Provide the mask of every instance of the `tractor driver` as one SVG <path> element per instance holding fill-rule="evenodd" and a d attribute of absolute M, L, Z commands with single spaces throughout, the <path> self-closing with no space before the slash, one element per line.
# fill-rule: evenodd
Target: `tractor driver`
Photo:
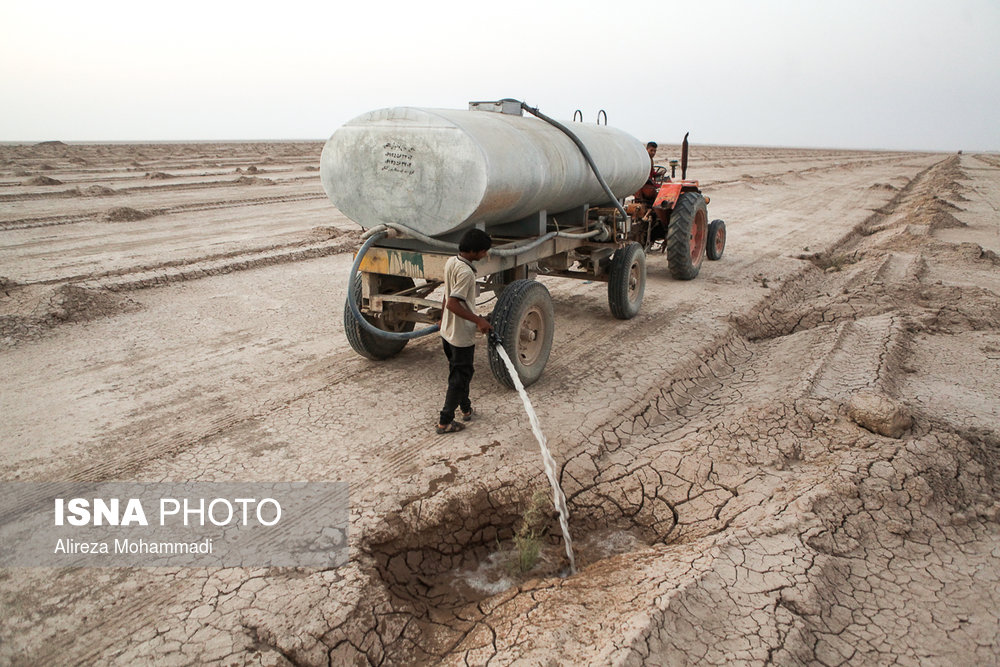
<path fill-rule="evenodd" d="M 650 172 L 646 183 L 634 196 L 637 201 L 647 206 L 651 206 L 656 197 L 657 189 L 655 182 L 655 168 L 653 161 L 656 154 L 658 146 L 656 142 L 651 141 L 646 144 L 646 149 L 650 159 Z"/>

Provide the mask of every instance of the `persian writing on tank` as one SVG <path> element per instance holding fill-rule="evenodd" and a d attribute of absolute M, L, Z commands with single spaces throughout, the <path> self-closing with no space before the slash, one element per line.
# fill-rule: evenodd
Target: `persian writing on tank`
<path fill-rule="evenodd" d="M 414 147 L 403 144 L 393 141 L 388 141 L 383 146 L 383 152 L 384 160 L 381 171 L 394 172 L 406 175 L 411 175 L 415 173 L 413 166 L 413 160 L 415 151 Z"/>

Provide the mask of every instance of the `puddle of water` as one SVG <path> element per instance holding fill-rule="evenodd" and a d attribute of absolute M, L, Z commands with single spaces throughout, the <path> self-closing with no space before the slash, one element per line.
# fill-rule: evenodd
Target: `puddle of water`
<path fill-rule="evenodd" d="M 575 562 L 568 525 L 568 512 L 565 496 L 558 481 L 556 474 L 556 464 L 548 448 L 546 439 L 541 429 L 540 423 L 526 392 L 513 364 L 505 350 L 501 345 L 497 344 L 495 348 L 507 367 L 509 375 L 514 383 L 528 415 L 532 431 L 538 441 L 542 455 L 545 472 L 553 491 L 553 502 L 559 514 L 559 521 L 564 540 L 566 553 L 570 563 L 570 574 L 575 574 L 576 570 Z"/>
<path fill-rule="evenodd" d="M 480 562 L 476 568 L 463 570 L 455 573 L 455 578 L 478 593 L 490 596 L 501 593 L 515 584 L 514 580 L 507 575 L 506 562 L 514 556 L 508 552 L 498 551 L 490 554 L 487 560 Z"/>
<path fill-rule="evenodd" d="M 474 566 L 453 570 L 442 577 L 448 587 L 458 592 L 464 599 L 475 599 L 497 595 L 531 578 L 565 576 L 566 571 L 559 572 L 562 563 L 555 544 L 543 545 L 537 565 L 527 572 L 518 572 L 516 566 L 518 557 L 516 549 L 507 546 L 492 552 Z M 587 533 L 577 544 L 573 555 L 579 557 L 584 564 L 590 564 L 620 554 L 635 551 L 646 546 L 646 542 L 627 530 L 605 529 Z"/>

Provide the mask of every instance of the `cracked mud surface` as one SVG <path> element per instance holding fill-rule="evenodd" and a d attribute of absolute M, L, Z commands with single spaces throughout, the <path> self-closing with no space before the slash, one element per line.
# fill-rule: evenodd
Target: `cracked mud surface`
<path fill-rule="evenodd" d="M 543 278 L 556 304 L 556 338 L 545 374 L 529 391 L 561 471 L 580 568 L 576 576 L 558 577 L 565 564 L 553 518 L 536 569 L 515 575 L 509 543 L 528 498 L 547 483 L 521 402 L 492 379 L 481 348 L 472 392 L 479 418 L 461 435 L 435 436 L 432 430 L 446 371 L 435 340 L 413 342 L 394 360 L 377 364 L 353 355 L 343 336 L 340 314 L 357 227 L 328 205 L 315 173 L 320 144 L 0 147 L 0 354 L 6 379 L 0 392 L 0 472 L 6 480 L 348 481 L 351 485 L 351 562 L 340 569 L 12 569 L 0 571 L 0 662 L 20 664 L 582 664 L 1000 664 L 1000 399 L 1000 163 L 995 156 L 694 147 L 690 167 L 730 230 L 726 256 L 689 283 L 670 280 L 664 255 L 651 255 L 645 300 L 638 318 L 623 323 L 609 316 L 604 285 Z M 42 170 L 59 185 L 31 185 Z"/>

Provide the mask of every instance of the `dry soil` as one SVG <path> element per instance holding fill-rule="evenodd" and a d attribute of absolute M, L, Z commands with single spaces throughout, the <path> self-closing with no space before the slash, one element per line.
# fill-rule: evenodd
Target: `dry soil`
<path fill-rule="evenodd" d="M 8 569 L 0 572 L 0 662 L 19 664 L 551 664 L 998 664 L 1000 660 L 1000 432 L 1000 156 L 694 146 L 690 171 L 710 197 L 709 217 L 727 220 L 727 253 L 689 283 L 670 279 L 665 255 L 650 255 L 645 300 L 637 318 L 622 322 L 609 315 L 605 285 L 542 277 L 555 302 L 556 338 L 546 373 L 529 391 L 560 469 L 580 571 L 560 578 L 565 559 L 552 513 L 540 564 L 525 575 L 511 570 L 511 537 L 534 492 L 547 484 L 521 401 L 491 376 L 480 344 L 473 395 L 479 417 L 464 433 L 438 436 L 433 429 L 447 370 L 436 339 L 421 339 L 387 362 L 366 361 L 349 349 L 341 326 L 346 277 L 360 231 L 325 198 L 317 174 L 319 143 L 79 145 L 0 146 L 0 479 L 27 481 L 348 481 L 351 486 L 350 564 L 336 569 Z M 677 147 L 661 145 L 660 158 L 676 157 Z"/>

